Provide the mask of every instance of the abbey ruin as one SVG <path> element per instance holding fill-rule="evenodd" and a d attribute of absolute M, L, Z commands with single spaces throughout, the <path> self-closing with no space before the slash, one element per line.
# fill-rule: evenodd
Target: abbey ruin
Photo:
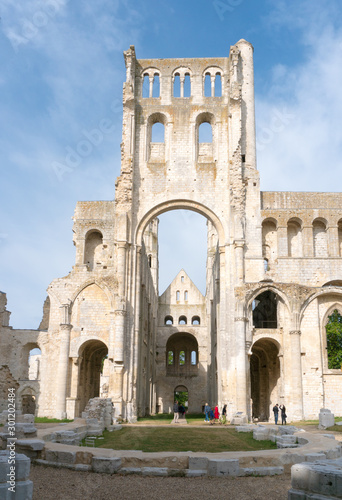
<path fill-rule="evenodd" d="M 125 52 L 126 76 L 123 91 L 123 122 L 121 176 L 116 180 L 114 201 L 78 202 L 74 213 L 73 239 L 76 249 L 75 265 L 67 276 L 55 280 L 48 286 L 43 318 L 38 330 L 15 330 L 10 326 L 5 293 L 0 293 L 0 396 L 0 410 L 6 409 L 7 387 L 16 387 L 19 408 L 36 411 L 36 415 L 59 418 L 80 416 L 89 399 L 100 395 L 111 398 L 116 416 L 132 421 L 141 415 L 172 411 L 175 393 L 187 392 L 189 412 L 200 412 L 205 403 L 227 405 L 229 420 L 238 412 L 242 419 L 269 420 L 274 403 L 285 404 L 291 421 L 316 418 L 321 408 L 330 408 L 335 415 L 342 415 L 342 370 L 328 368 L 326 325 L 330 314 L 336 310 L 342 315 L 342 193 L 261 192 L 256 161 L 253 62 L 253 47 L 243 39 L 230 48 L 229 57 L 194 59 L 136 59 L 134 45 Z M 195 211 L 207 219 L 207 249 L 206 294 L 201 293 L 182 269 L 166 291 L 158 296 L 158 215 L 177 208 Z M 29 374 L 29 352 L 35 348 L 41 349 L 41 356 L 32 359 Z M 204 123 L 212 132 L 207 142 L 200 139 Z M 154 141 L 155 126 L 162 130 L 161 140 Z"/>

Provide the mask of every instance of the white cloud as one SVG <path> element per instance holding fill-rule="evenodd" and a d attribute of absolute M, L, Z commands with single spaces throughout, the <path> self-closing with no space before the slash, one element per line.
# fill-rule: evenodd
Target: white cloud
<path fill-rule="evenodd" d="M 261 177 L 262 190 L 315 191 L 335 191 L 340 189 L 336 181 L 342 162 L 342 140 L 340 132 L 342 109 L 342 95 L 340 82 L 342 81 L 342 31 L 331 24 L 325 24 L 326 12 L 322 17 L 320 22 L 313 4 L 310 12 L 307 4 L 300 7 L 308 12 L 305 20 L 299 16 L 298 9 L 287 10 L 286 17 L 281 19 L 282 23 L 300 19 L 301 41 L 306 44 L 306 59 L 293 67 L 275 66 L 271 76 L 271 82 L 265 94 L 256 96 L 257 135 L 258 149 L 258 166 Z"/>

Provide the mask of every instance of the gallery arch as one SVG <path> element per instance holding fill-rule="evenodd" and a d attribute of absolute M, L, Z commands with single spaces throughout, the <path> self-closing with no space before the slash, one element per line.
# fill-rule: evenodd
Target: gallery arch
<path fill-rule="evenodd" d="M 108 353 L 108 348 L 101 340 L 90 340 L 82 344 L 79 350 L 79 362 L 78 387 L 79 409 L 80 414 L 84 409 L 89 399 L 100 396 L 100 379 L 103 367 L 103 362 Z"/>
<path fill-rule="evenodd" d="M 270 339 L 264 338 L 256 341 L 252 347 L 252 354 L 250 360 L 251 399 L 252 401 L 252 418 L 261 421 L 268 421 L 270 417 L 273 406 L 280 401 L 280 387 L 279 389 L 280 376 L 279 345 Z"/>

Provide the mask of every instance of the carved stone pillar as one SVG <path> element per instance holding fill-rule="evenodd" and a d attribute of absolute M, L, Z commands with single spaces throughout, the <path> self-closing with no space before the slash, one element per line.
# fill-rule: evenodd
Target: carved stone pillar
<path fill-rule="evenodd" d="M 289 332 L 291 337 L 291 362 L 292 392 L 291 390 L 292 415 L 291 415 L 294 420 L 303 420 L 303 397 L 302 378 L 301 355 L 301 344 L 300 340 L 301 332 L 300 330 L 293 330 Z"/>
<path fill-rule="evenodd" d="M 56 412 L 57 418 L 61 419 L 66 418 L 66 402 L 67 392 L 68 370 L 69 360 L 70 338 L 70 333 L 72 328 L 72 324 L 61 324 L 59 332 L 60 340 L 59 358 L 58 369 L 57 383 L 56 394 Z"/>
<path fill-rule="evenodd" d="M 247 347 L 245 329 L 248 319 L 244 317 L 235 317 L 235 328 L 236 350 L 236 383 L 237 405 L 237 411 L 241 412 L 245 415 L 247 415 L 247 358 L 246 345 Z"/>
<path fill-rule="evenodd" d="M 237 285 L 242 285 L 244 282 L 244 252 L 245 240 L 241 239 L 241 240 L 234 240 L 235 250 L 236 274 L 237 281 Z"/>

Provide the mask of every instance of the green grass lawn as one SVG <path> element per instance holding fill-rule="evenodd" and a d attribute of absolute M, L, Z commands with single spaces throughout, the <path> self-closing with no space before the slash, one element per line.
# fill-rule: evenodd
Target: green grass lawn
<path fill-rule="evenodd" d="M 61 420 L 53 418 L 41 417 L 35 417 L 34 422 L 37 423 L 66 423 L 71 422 L 74 420 L 63 419 Z"/>
<path fill-rule="evenodd" d="M 252 433 L 238 433 L 232 428 L 225 427 L 189 428 L 173 427 L 169 428 L 161 427 L 125 426 L 121 430 L 111 432 L 105 431 L 103 435 L 103 439 L 96 439 L 95 446 L 102 448 L 108 448 L 120 450 L 141 450 L 145 452 L 151 452 L 168 451 L 179 452 L 183 451 L 206 452 L 248 451 L 270 449 L 276 449 L 276 445 L 270 441 L 254 441 Z"/>

